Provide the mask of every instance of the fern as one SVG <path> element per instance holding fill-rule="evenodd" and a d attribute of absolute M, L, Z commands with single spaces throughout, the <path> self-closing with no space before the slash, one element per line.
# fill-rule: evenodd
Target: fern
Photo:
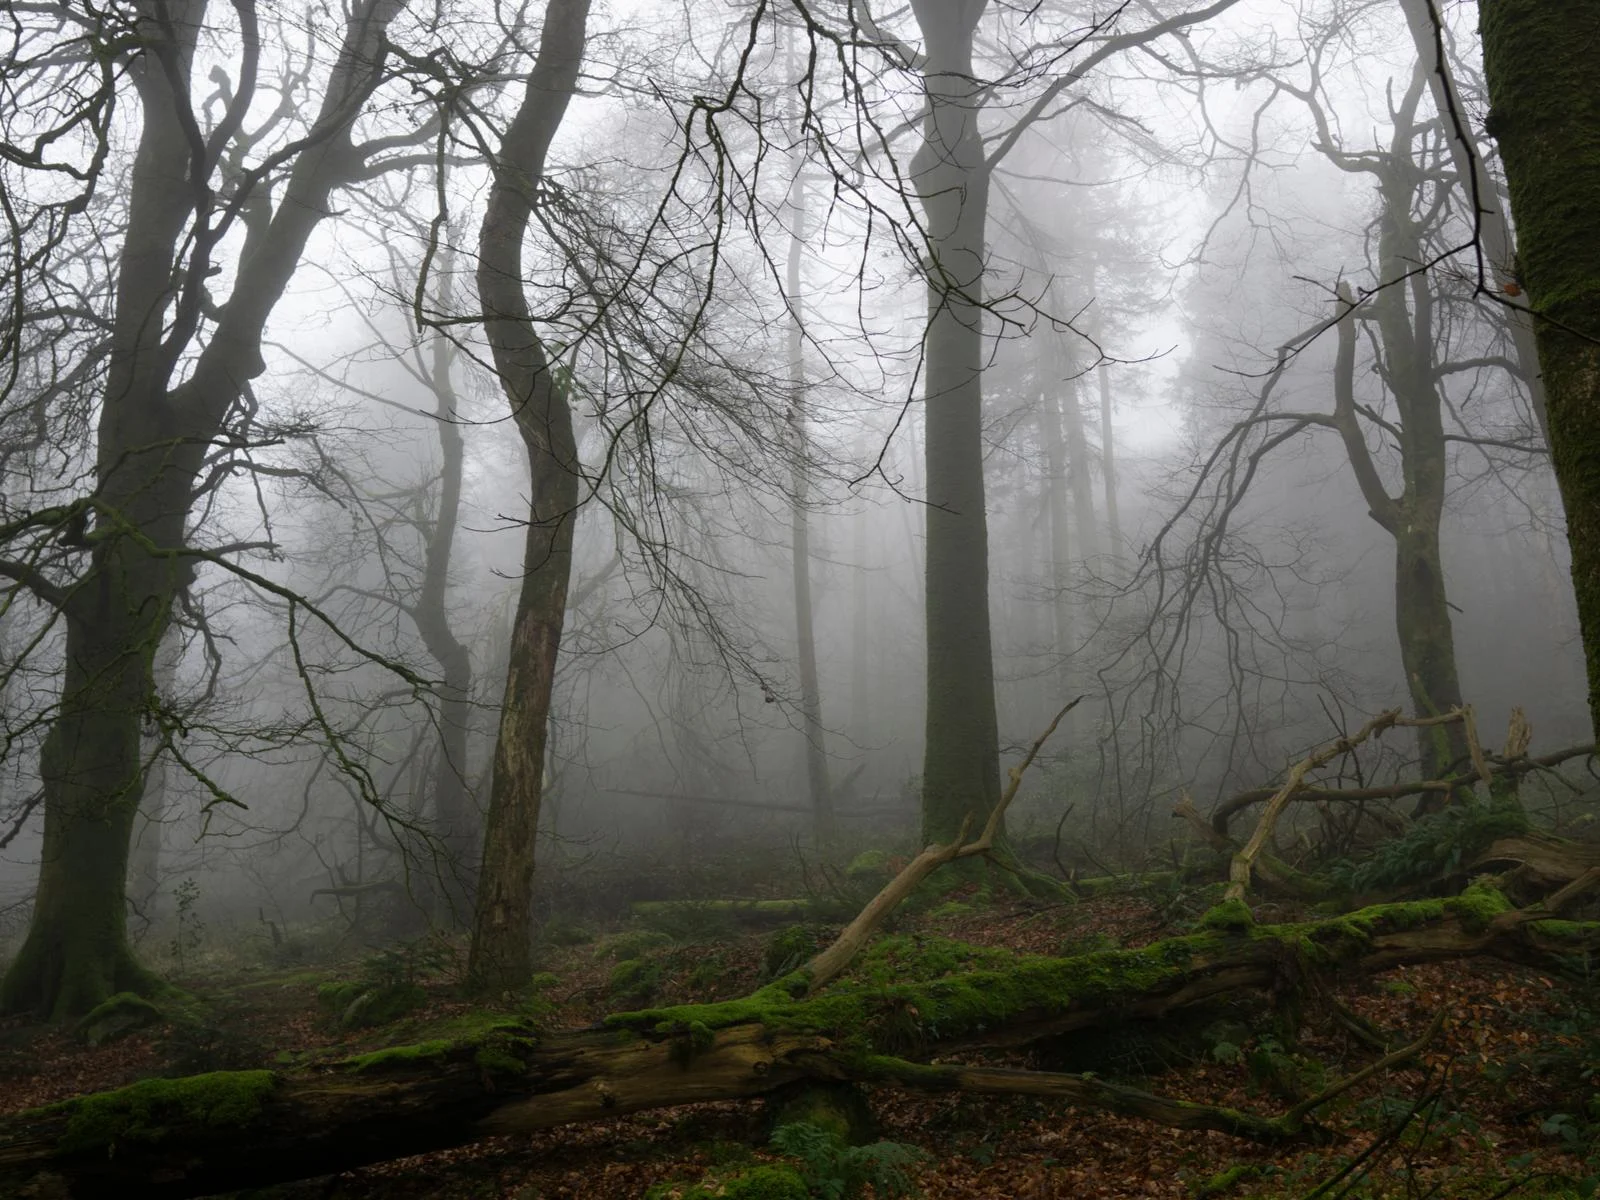
<path fill-rule="evenodd" d="M 911 1168 L 929 1157 L 917 1147 L 895 1142 L 879 1142 L 864 1146 L 849 1146 L 835 1134 L 810 1123 L 793 1123 L 780 1126 L 772 1136 L 772 1146 L 781 1153 L 799 1160 L 808 1186 L 814 1195 L 825 1200 L 855 1200 L 869 1185 L 876 1196 L 891 1200 L 915 1196 L 917 1192 L 909 1174 Z"/>
<path fill-rule="evenodd" d="M 1404 835 L 1379 847 L 1369 858 L 1358 862 L 1345 861 L 1331 868 L 1335 884 L 1351 891 L 1362 892 L 1431 881 L 1459 870 L 1499 837 L 1527 831 L 1527 818 L 1518 806 L 1472 799 L 1420 818 Z"/>

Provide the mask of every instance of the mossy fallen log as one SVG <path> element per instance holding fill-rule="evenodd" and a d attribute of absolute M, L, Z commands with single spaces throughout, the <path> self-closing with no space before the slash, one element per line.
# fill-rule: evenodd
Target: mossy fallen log
<path fill-rule="evenodd" d="M 621 1013 L 588 1030 L 549 1034 L 493 1019 L 420 1043 L 289 1071 L 250 1071 L 153 1081 L 0 1118 L 0 1195 L 189 1197 L 314 1176 L 490 1137 L 692 1102 L 750 1097 L 806 1079 L 852 1080 L 900 1086 L 1034 1093 L 1189 1127 L 1218 1128 L 1245 1137 L 1289 1136 L 1283 1120 L 1176 1102 L 1074 1076 L 915 1063 L 914 1058 L 992 1045 L 1019 1044 L 1067 1031 L 1161 1016 L 1246 989 L 1275 989 L 1332 971 L 1369 971 L 1402 963 L 1488 953 L 1525 960 L 1600 942 L 1597 926 L 1547 920 L 1544 910 L 1512 910 L 1498 892 L 1476 887 L 1456 898 L 1379 906 L 1337 918 L 1292 925 L 1255 926 L 1244 904 L 1219 906 L 1195 933 L 1134 950 L 1114 950 L 1067 958 L 1023 958 L 921 982 L 853 982 L 848 976 L 809 998 L 806 975 L 796 972 L 741 1000 Z"/>

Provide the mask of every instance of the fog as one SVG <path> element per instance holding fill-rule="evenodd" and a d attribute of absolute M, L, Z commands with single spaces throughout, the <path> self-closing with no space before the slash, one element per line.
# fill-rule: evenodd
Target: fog
<path fill-rule="evenodd" d="M 1013 765 L 1067 700 L 1084 697 L 1042 752 L 1006 818 L 1019 852 L 1054 871 L 1144 870 L 1186 853 L 1172 805 L 1268 785 L 1311 748 L 1394 706 L 1421 717 L 1403 656 L 1397 627 L 1396 534 L 1375 518 L 1346 437 L 1412 529 L 1439 485 L 1438 555 L 1460 695 L 1439 693 L 1439 712 L 1466 702 L 1491 749 L 1519 706 L 1542 752 L 1591 738 L 1561 502 L 1504 307 L 1478 286 L 1478 229 L 1401 11 L 1391 4 L 1250 2 L 1071 76 L 1069 66 L 1184 4 L 984 9 L 971 68 L 988 90 L 973 120 L 990 155 L 982 284 L 980 440 L 987 557 L 928 563 L 930 519 L 954 512 L 926 419 L 940 392 L 927 288 L 973 289 L 913 183 L 925 109 L 915 16 L 903 9 L 854 26 L 830 7 L 808 31 L 789 11 L 638 2 L 591 13 L 581 78 L 545 164 L 519 271 L 533 323 L 572 410 L 578 459 L 570 568 L 538 807 L 537 912 L 547 921 L 589 870 L 613 872 L 616 902 L 670 893 L 722 855 L 843 864 L 863 849 L 920 847 L 930 679 L 929 650 L 927 588 L 986 574 L 1000 765 Z M 480 850 L 439 833 L 440 779 L 459 781 L 475 837 L 488 806 L 525 559 L 531 482 L 474 283 L 491 174 L 484 163 L 515 112 L 533 44 L 497 9 L 423 5 L 394 19 L 406 53 L 354 127 L 371 163 L 337 188 L 263 328 L 260 367 L 205 440 L 181 536 L 197 553 L 149 658 L 127 919 L 135 943 L 157 956 L 198 911 L 211 945 L 319 928 L 358 947 L 468 917 L 429 906 L 430 879 L 475 875 Z M 68 135 L 63 161 L 106 147 L 93 198 L 74 214 L 59 208 L 68 186 L 9 160 L 7 184 L 27 212 L 60 215 L 59 232 L 14 222 L 9 245 L 44 257 L 8 282 L 7 303 L 45 316 L 9 345 L 0 493 L 11 570 L 0 594 L 4 931 L 14 951 L 28 926 L 43 847 L 41 744 L 61 710 L 69 628 L 47 598 L 95 576 L 48 510 L 105 492 L 109 330 L 142 119 L 132 103 Z M 261 137 L 217 166 L 218 196 L 311 118 L 343 19 L 289 3 L 261 11 L 261 79 L 308 70 L 287 92 L 305 111 L 272 124 L 281 93 L 263 83 L 242 117 Z M 190 74 L 203 129 L 217 130 L 239 77 L 237 16 L 211 11 Z M 253 287 L 248 204 L 214 247 L 207 305 Z M 1486 107 L 1469 13 L 1449 7 L 1450 70 L 1473 119 Z M 1395 731 L 1363 761 L 1367 781 L 1438 777 L 1408 732 Z M 350 897 L 365 884 L 418 898 L 393 927 L 359 926 Z M 807 685 L 794 577 L 796 511 L 803 520 L 815 684 Z M 182 389 L 220 325 L 207 316 L 173 354 L 170 389 Z M 1399 334 L 1439 397 L 1432 417 L 1407 393 Z M 1349 425 L 1336 412 L 1342 322 L 1354 357 Z M 169 332 L 181 324 L 182 266 L 157 313 Z M 71 31 L 42 17 L 12 59 Z M 263 204 L 282 199 L 289 166 L 266 166 Z M 465 650 L 451 684 L 436 649 Z"/>

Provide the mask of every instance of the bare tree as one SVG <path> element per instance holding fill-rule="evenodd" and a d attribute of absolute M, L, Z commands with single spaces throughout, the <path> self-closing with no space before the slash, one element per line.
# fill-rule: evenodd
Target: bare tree
<path fill-rule="evenodd" d="M 477 285 L 485 332 L 512 415 L 528 454 L 532 490 L 523 561 L 523 577 L 512 626 L 509 666 L 495 752 L 468 972 L 478 987 L 497 990 L 521 988 L 530 976 L 532 879 L 550 709 L 571 572 L 573 533 L 581 491 L 581 471 L 568 391 L 538 331 L 524 290 L 523 250 L 550 148 L 575 89 L 584 54 L 589 0 L 549 0 L 523 99 L 490 163 L 494 182 L 479 234 Z"/>
<path fill-rule="evenodd" d="M 226 38 L 239 49 L 231 70 L 213 66 L 209 94 L 194 76 L 200 41 L 212 29 L 204 0 L 31 11 L 9 27 L 6 163 L 25 177 L 17 193 L 31 209 L 26 221 L 12 208 L 12 237 L 26 239 L 24 225 L 60 228 L 90 208 L 97 186 L 112 184 L 110 114 L 117 103 L 135 103 L 140 115 L 138 142 L 128 173 L 126 223 L 117 233 L 115 293 L 108 312 L 108 350 L 98 396 L 94 467 L 79 496 L 8 521 L 0 570 L 59 613 L 65 628 L 63 684 L 39 764 L 45 811 L 44 844 L 32 926 L 0 994 L 5 1008 L 60 1016 L 89 1009 L 115 991 L 153 987 L 126 944 L 124 889 L 129 843 L 142 791 L 141 717 L 151 707 L 152 663 L 177 596 L 203 560 L 231 569 L 223 548 L 206 546 L 189 524 L 195 499 L 230 473 L 232 461 L 260 437 L 250 381 L 263 371 L 262 332 L 337 188 L 362 179 L 427 132 L 359 142 L 356 124 L 386 75 L 386 33 L 402 7 L 397 0 L 361 0 L 347 14 L 314 111 L 302 122 L 295 90 L 305 85 L 294 67 L 282 73 L 280 102 L 271 108 L 272 74 L 263 67 L 260 16 L 251 2 L 233 5 Z M 12 265 L 9 311 L 19 312 L 44 260 L 60 246 L 34 238 L 40 254 Z M 55 571 L 40 570 L 37 555 L 50 539 L 65 539 L 77 552 Z M 65 87 L 79 98 L 69 107 L 33 103 Z M 67 201 L 51 195 L 59 179 L 78 183 Z M 270 106 L 263 123 L 251 128 L 247 119 L 263 100 Z M 60 115 L 60 126 L 43 130 L 35 119 L 44 112 Z M 215 293 L 221 275 L 233 279 L 226 299 Z"/>

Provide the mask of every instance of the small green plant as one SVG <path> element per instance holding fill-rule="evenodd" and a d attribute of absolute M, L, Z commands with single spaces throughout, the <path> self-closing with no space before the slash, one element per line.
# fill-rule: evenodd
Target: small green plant
<path fill-rule="evenodd" d="M 772 1135 L 772 1148 L 801 1162 L 801 1173 L 812 1195 L 823 1200 L 855 1200 L 870 1186 L 874 1195 L 886 1200 L 915 1196 L 917 1192 L 908 1170 L 929 1158 L 921 1149 L 901 1143 L 879 1142 L 862 1146 L 849 1146 L 834 1133 L 805 1122 L 781 1125 Z"/>
<path fill-rule="evenodd" d="M 176 910 L 177 929 L 168 946 L 180 973 L 185 972 L 188 955 L 199 951 L 204 935 L 204 924 L 196 911 L 201 891 L 198 883 L 191 877 L 183 880 L 173 891 Z"/>
<path fill-rule="evenodd" d="M 611 997 L 624 1003 L 640 1005 L 648 1004 L 659 994 L 664 972 L 660 963 L 642 959 L 629 959 L 617 964 L 609 977 L 608 990 Z"/>
<path fill-rule="evenodd" d="M 407 1015 L 426 1003 L 427 995 L 421 981 L 452 971 L 456 965 L 454 950 L 439 939 L 423 938 L 385 949 L 364 959 L 358 979 L 348 982 L 328 981 L 318 988 L 319 1003 L 343 1029 L 367 1028 L 387 1024 Z"/>
<path fill-rule="evenodd" d="M 1336 884 L 1346 890 L 1358 893 L 1428 882 L 1460 870 L 1499 837 L 1527 832 L 1528 820 L 1521 808 L 1511 803 L 1471 799 L 1418 819 L 1403 836 L 1384 843 L 1367 859 L 1357 862 L 1347 861 L 1333 866 L 1331 873 Z"/>
<path fill-rule="evenodd" d="M 764 953 L 764 978 L 775 979 L 794 971 L 815 955 L 825 945 L 823 930 L 818 926 L 810 924 L 793 924 L 777 930 L 768 938 Z"/>
<path fill-rule="evenodd" d="M 458 956 L 452 947 L 441 938 L 425 937 L 386 948 L 366 958 L 362 963 L 361 974 L 364 981 L 380 987 L 420 983 L 427 979 L 455 973 Z"/>
<path fill-rule="evenodd" d="M 811 1195 L 805 1182 L 798 1173 L 788 1166 L 767 1164 L 745 1169 L 726 1176 L 711 1176 L 697 1184 L 667 1183 L 654 1185 L 645 1193 L 644 1200 L 810 1200 Z"/>
<path fill-rule="evenodd" d="M 646 929 L 666 936 L 672 942 L 679 945 L 698 944 L 718 941 L 729 937 L 735 930 L 732 919 L 725 908 L 712 902 L 684 901 L 653 910 L 638 919 Z"/>

